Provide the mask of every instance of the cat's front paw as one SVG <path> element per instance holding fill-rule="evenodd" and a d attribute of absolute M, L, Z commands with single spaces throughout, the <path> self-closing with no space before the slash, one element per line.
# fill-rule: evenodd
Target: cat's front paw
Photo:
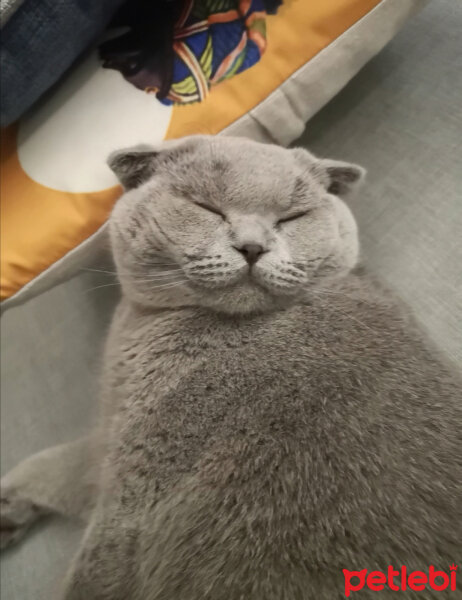
<path fill-rule="evenodd" d="M 42 514 L 41 509 L 28 499 L 20 497 L 8 488 L 0 488 L 0 549 L 2 550 L 16 543 L 23 538 L 31 526 Z"/>

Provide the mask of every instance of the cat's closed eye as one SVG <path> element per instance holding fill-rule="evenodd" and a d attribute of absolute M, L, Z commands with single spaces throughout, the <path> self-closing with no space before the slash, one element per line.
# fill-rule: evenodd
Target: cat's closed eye
<path fill-rule="evenodd" d="M 210 212 L 219 216 L 224 220 L 226 219 L 225 215 L 220 211 L 214 207 L 207 204 L 202 203 L 198 202 L 195 202 L 196 205 Z"/>
<path fill-rule="evenodd" d="M 307 215 L 312 211 L 308 210 L 305 210 L 307 211 L 301 211 L 288 216 L 277 221 L 277 225 L 279 225 L 292 221 L 299 219 Z"/>

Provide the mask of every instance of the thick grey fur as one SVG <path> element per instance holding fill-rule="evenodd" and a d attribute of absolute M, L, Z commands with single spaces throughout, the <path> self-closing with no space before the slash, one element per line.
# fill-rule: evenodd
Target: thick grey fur
<path fill-rule="evenodd" d="M 100 427 L 90 439 L 46 451 L 22 463 L 2 481 L 2 535 L 5 544 L 18 540 L 41 513 L 56 511 L 90 516 L 87 532 L 63 586 L 61 600 L 330 600 L 344 597 L 343 569 L 386 569 L 389 564 L 424 570 L 432 563 L 446 570 L 461 557 L 461 383 L 418 330 L 405 308 L 357 267 L 359 249 L 355 221 L 342 199 L 363 179 L 364 171 L 355 165 L 319 159 L 301 149 L 290 150 L 231 138 L 194 137 L 156 149 L 123 152 L 112 156 L 109 162 L 127 189 L 113 211 L 110 226 L 113 250 L 123 293 L 107 343 L 102 384 L 103 407 Z M 264 253 L 252 268 L 238 249 L 247 244 L 261 244 Z M 400 598 L 424 597 L 408 590 Z M 379 597 L 366 589 L 358 598 Z"/>

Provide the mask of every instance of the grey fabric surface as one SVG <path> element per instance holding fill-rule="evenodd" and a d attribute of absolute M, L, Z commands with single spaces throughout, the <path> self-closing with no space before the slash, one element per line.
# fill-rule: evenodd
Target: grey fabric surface
<path fill-rule="evenodd" d="M 246 136 L 255 139 L 287 146 L 304 131 L 306 122 L 316 113 L 348 83 L 355 74 L 393 38 L 407 20 L 424 7 L 428 0 L 383 0 L 301 67 L 267 97 L 245 115 L 227 127 L 222 133 L 229 135 Z"/>
<path fill-rule="evenodd" d="M 351 203 L 360 225 L 364 260 L 409 303 L 436 342 L 458 367 L 462 368 L 462 197 L 461 149 L 462 129 L 462 77 L 457 64 L 460 44 L 458 36 L 462 26 L 462 5 L 449 0 L 434 1 L 375 59 L 320 113 L 311 121 L 300 142 L 319 154 L 357 161 L 369 169 L 368 183 L 362 195 Z M 90 289 L 110 282 L 103 276 L 87 272 L 26 304 L 9 310 L 2 318 L 2 473 L 32 452 L 59 442 L 76 438 L 89 427 L 96 405 L 98 364 L 105 331 L 117 298 L 117 286 Z M 81 533 L 77 526 L 55 521 L 36 530 L 26 542 L 3 556 L 1 562 L 1 596 L 3 600 L 49 600 Z M 105 269 L 100 260 L 95 267 Z"/>

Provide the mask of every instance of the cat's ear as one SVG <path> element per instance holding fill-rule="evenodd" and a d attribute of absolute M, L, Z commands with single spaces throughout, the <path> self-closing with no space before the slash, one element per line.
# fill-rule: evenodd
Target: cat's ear
<path fill-rule="evenodd" d="M 340 161 L 328 159 L 320 159 L 302 148 L 297 148 L 293 150 L 299 163 L 303 162 L 313 177 L 330 193 L 342 197 L 346 196 L 357 188 L 363 181 L 367 171 L 362 167 L 356 164 Z"/>
<path fill-rule="evenodd" d="M 181 156 L 189 152 L 197 150 L 201 141 L 207 137 L 198 135 L 183 138 L 165 141 L 154 147 L 152 146 L 142 145 L 113 152 L 109 157 L 107 161 L 108 165 L 116 175 L 119 181 L 126 191 L 138 187 L 152 177 L 155 173 L 158 167 L 167 160 L 172 164 Z"/>
<path fill-rule="evenodd" d="M 356 164 L 346 162 L 327 159 L 320 159 L 317 167 L 327 174 L 328 183 L 327 186 L 327 191 L 332 194 L 342 197 L 347 195 L 358 187 L 363 181 L 366 175 L 366 170 L 362 167 Z"/>
<path fill-rule="evenodd" d="M 137 147 L 130 149 L 122 150 L 113 152 L 108 158 L 107 162 L 109 166 L 115 174 L 126 191 L 137 187 L 149 179 L 154 174 L 156 162 L 159 152 L 149 147 Z"/>

